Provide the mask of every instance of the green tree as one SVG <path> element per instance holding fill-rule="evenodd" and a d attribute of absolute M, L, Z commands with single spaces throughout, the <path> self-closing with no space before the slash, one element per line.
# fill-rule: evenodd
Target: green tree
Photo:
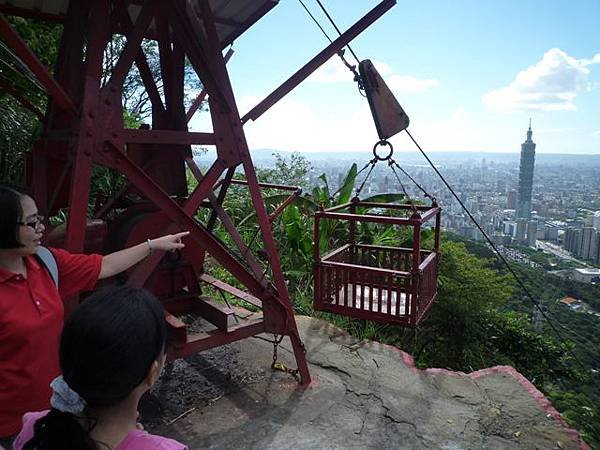
<path fill-rule="evenodd" d="M 46 109 L 47 97 L 43 89 L 29 70 L 15 54 L 0 40 L 0 112 L 0 179 L 16 182 L 22 182 L 25 155 L 30 149 L 32 144 L 41 131 L 41 123 L 40 119 Z M 60 25 L 14 17 L 9 17 L 9 22 L 25 41 L 32 50 L 47 67 L 53 67 L 56 61 L 57 52 L 61 29 Z"/>

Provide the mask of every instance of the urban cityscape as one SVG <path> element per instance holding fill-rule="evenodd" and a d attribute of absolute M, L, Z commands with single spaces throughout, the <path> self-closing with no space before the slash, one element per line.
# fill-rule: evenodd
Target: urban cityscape
<path fill-rule="evenodd" d="M 535 249 L 547 253 L 555 262 L 556 274 L 587 283 L 600 282 L 600 157 L 589 155 L 536 154 L 535 131 L 530 121 L 520 153 L 472 153 L 460 152 L 434 153 L 430 156 L 477 222 L 494 243 L 510 258 L 534 264 L 519 248 Z M 442 224 L 444 229 L 469 239 L 483 241 L 484 237 L 430 166 L 416 153 L 397 152 L 393 155 L 397 163 L 421 186 L 434 196 L 443 209 Z M 354 161 L 360 169 L 373 157 L 366 153 L 303 153 L 312 166 L 306 186 L 318 184 L 320 174 L 325 174 L 333 191 L 337 189 Z M 401 192 L 401 187 L 387 164 L 378 164 L 362 189 L 362 195 L 389 192 Z M 426 202 L 420 190 L 408 177 L 399 175 L 410 197 Z M 273 161 L 271 150 L 258 150 L 254 156 L 257 166 L 269 166 Z M 364 180 L 364 172 L 357 177 L 358 184 Z M 515 132 L 516 150 L 519 133 Z"/>

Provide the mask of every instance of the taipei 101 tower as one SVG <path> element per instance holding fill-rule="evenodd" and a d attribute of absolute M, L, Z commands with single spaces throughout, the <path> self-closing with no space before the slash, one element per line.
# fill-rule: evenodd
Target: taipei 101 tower
<path fill-rule="evenodd" d="M 519 175 L 518 201 L 517 206 L 517 218 L 531 219 L 531 209 L 532 189 L 533 181 L 536 144 L 532 140 L 531 119 L 527 133 L 527 139 L 521 146 L 520 168 Z"/>

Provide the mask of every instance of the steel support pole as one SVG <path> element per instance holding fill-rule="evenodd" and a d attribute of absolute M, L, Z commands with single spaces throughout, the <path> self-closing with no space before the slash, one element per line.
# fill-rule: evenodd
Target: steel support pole
<path fill-rule="evenodd" d="M 250 119 L 255 120 L 286 95 L 330 58 L 339 51 L 392 7 L 396 4 L 396 0 L 384 0 L 362 18 L 300 69 L 293 75 L 270 94 L 262 101 L 248 112 L 242 119 L 242 123 L 246 123 Z"/>
<path fill-rule="evenodd" d="M 208 41 L 213 52 L 211 60 L 220 83 L 223 95 L 226 99 L 230 108 L 230 114 L 226 115 L 231 121 L 223 126 L 229 125 L 236 134 L 237 142 L 253 205 L 256 211 L 257 218 L 270 264 L 277 295 L 263 302 L 265 318 L 265 331 L 276 333 L 282 324 L 277 322 L 281 319 L 285 320 L 284 333 L 289 335 L 303 385 L 308 385 L 310 381 L 310 374 L 306 358 L 304 346 L 301 341 L 297 328 L 291 301 L 288 292 L 275 242 L 273 237 L 269 219 L 261 193 L 259 184 L 250 155 L 244 133 L 239 125 L 240 121 L 231 86 L 224 62 L 217 44 L 218 40 L 214 20 L 207 3 L 200 3 L 203 16 L 203 23 L 207 33 Z M 279 308 L 273 308 L 273 303 L 277 303 Z M 280 308 L 284 309 L 280 313 L 276 311 Z M 225 120 L 225 115 L 220 117 Z"/>

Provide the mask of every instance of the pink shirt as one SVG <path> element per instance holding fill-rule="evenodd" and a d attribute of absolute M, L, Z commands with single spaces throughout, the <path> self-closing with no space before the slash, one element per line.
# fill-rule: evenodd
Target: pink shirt
<path fill-rule="evenodd" d="M 114 450 L 188 450 L 186 446 L 172 439 L 150 434 L 142 430 L 135 430 L 131 431 L 117 446 Z M 44 411 L 26 413 L 23 417 L 23 427 L 16 439 L 13 445 L 13 450 L 22 450 L 23 446 L 33 437 L 34 431 L 34 425 L 37 420 L 45 416 L 50 411 L 46 410 Z"/>

